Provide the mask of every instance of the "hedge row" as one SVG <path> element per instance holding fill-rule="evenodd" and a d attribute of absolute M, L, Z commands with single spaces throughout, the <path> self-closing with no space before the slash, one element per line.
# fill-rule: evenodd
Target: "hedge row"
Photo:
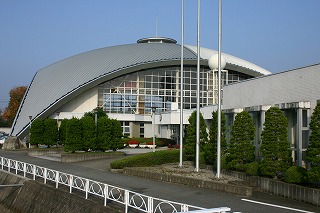
<path fill-rule="evenodd" d="M 161 151 L 151 152 L 139 155 L 135 155 L 131 157 L 126 158 L 114 161 L 109 166 L 113 169 L 122 169 L 125 167 L 149 167 L 149 166 L 165 164 L 170 163 L 179 162 L 180 158 L 179 157 L 180 150 L 163 150 Z"/>

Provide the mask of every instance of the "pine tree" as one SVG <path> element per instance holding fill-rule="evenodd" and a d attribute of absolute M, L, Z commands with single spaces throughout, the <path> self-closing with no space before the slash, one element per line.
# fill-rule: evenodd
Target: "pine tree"
<path fill-rule="evenodd" d="M 272 107 L 266 112 L 265 119 L 264 128 L 261 135 L 262 143 L 260 150 L 262 155 L 261 168 L 261 174 L 272 177 L 282 177 L 287 169 L 292 165 L 292 159 L 291 154 L 290 145 L 288 141 L 288 136 L 287 132 L 288 124 L 287 119 L 279 108 Z"/>
<path fill-rule="evenodd" d="M 317 104 L 317 105 L 313 112 L 309 126 L 310 126 L 311 133 L 309 139 L 310 144 L 309 145 L 307 149 L 306 155 L 306 159 L 309 164 L 309 166 L 308 177 L 311 182 L 320 180 L 320 104 Z"/>
<path fill-rule="evenodd" d="M 191 161 L 195 161 L 196 151 L 196 111 L 194 111 L 190 116 L 188 120 L 189 121 L 189 125 L 187 126 L 186 133 L 184 148 L 184 154 L 186 159 Z M 200 150 L 204 148 L 201 148 L 207 143 L 208 139 L 208 134 L 206 128 L 206 124 L 204 119 L 201 113 L 200 114 L 200 140 L 199 142 Z"/>
<path fill-rule="evenodd" d="M 44 129 L 43 140 L 43 144 L 47 145 L 49 147 L 53 145 L 56 145 L 58 138 L 58 133 L 57 122 L 56 120 L 51 118 L 46 118 L 48 119 L 45 119 L 43 123 L 44 123 Z"/>
<path fill-rule="evenodd" d="M 216 169 L 217 149 L 217 143 L 218 123 L 218 112 L 212 112 L 212 117 L 209 134 L 209 138 L 208 142 L 205 146 L 204 151 L 204 156 L 206 164 L 211 165 L 213 165 Z M 224 155 L 226 151 L 227 146 L 226 139 L 226 119 L 224 113 L 221 113 L 221 136 L 220 140 L 221 146 L 221 155 Z"/>
<path fill-rule="evenodd" d="M 255 148 L 253 144 L 255 133 L 255 129 L 254 124 L 251 117 L 247 111 L 244 111 L 238 114 L 237 114 L 235 118 L 234 125 L 232 126 L 230 143 L 228 151 L 227 162 L 227 167 L 231 169 L 235 169 L 241 171 L 245 171 L 247 165 L 255 160 L 255 153 L 254 155 Z"/>

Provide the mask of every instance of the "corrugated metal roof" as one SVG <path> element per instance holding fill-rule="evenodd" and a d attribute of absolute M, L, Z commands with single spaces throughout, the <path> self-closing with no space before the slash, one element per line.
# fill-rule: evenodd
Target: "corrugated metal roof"
<path fill-rule="evenodd" d="M 79 54 L 65 59 L 48 66 L 38 71 L 35 75 L 29 87 L 18 112 L 11 132 L 12 135 L 18 136 L 24 132 L 29 124 L 29 116 L 32 116 L 33 119 L 39 117 L 47 117 L 69 100 L 87 89 L 91 87 L 96 86 L 113 73 L 115 77 L 122 74 L 134 71 L 133 67 L 140 67 L 147 64 L 150 66 L 157 66 L 157 62 L 169 62 L 176 61 L 175 64 L 180 64 L 181 50 L 181 45 L 170 43 L 138 43 L 132 44 L 108 47 L 95 50 Z M 187 47 L 184 52 L 184 58 L 192 61 L 196 61 L 197 57 L 191 46 Z M 240 66 L 246 66 L 250 69 L 256 68 L 255 65 L 249 64 L 241 61 Z M 211 50 L 209 51 L 201 49 L 201 56 L 206 59 Z M 258 69 L 257 71 L 264 74 L 269 72 L 262 72 Z M 230 55 L 230 62 L 234 57 Z M 229 62 L 229 57 L 226 61 Z M 234 60 L 235 64 L 238 61 Z"/>

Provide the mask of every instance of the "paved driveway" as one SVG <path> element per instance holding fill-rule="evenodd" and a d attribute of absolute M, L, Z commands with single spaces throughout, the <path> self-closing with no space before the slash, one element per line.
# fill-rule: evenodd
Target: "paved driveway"
<path fill-rule="evenodd" d="M 249 198 L 212 190 L 195 188 L 182 185 L 167 183 L 144 179 L 132 176 L 126 176 L 122 174 L 114 173 L 109 172 L 110 159 L 105 159 L 95 160 L 73 163 L 65 163 L 38 158 L 28 156 L 26 151 L 10 151 L 0 150 L 0 156 L 29 163 L 68 173 L 109 184 L 121 187 L 147 195 L 160 198 L 193 205 L 207 208 L 224 207 L 230 207 L 234 212 L 263 213 L 277 212 L 281 213 L 296 212 L 320 212 L 320 208 L 308 204 L 258 192 L 254 192 L 253 196 Z M 242 199 L 247 199 L 262 202 L 258 204 L 250 202 Z M 271 204 L 275 206 L 265 205 L 267 204 Z M 287 209 L 282 208 L 287 206 Z"/>

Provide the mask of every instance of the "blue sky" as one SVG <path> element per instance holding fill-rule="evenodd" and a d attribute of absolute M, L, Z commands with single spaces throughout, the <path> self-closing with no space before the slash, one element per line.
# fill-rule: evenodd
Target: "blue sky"
<path fill-rule="evenodd" d="M 57 61 L 76 54 L 99 48 L 130 43 L 135 43 L 138 39 L 157 35 L 176 39 L 180 44 L 181 38 L 181 0 L 86 0 L 0 0 L 0 72 L 1 76 L 0 89 L 0 109 L 4 109 L 8 102 L 10 89 L 16 86 L 29 85 L 36 71 Z M 320 0 L 223 0 L 223 27 L 222 51 L 249 61 L 275 73 L 313 64 L 320 63 Z M 200 45 L 208 48 L 217 49 L 218 0 L 201 0 L 201 28 Z M 185 44 L 197 45 L 197 0 L 185 0 Z M 156 30 L 156 22 L 158 16 L 158 30 Z"/>

